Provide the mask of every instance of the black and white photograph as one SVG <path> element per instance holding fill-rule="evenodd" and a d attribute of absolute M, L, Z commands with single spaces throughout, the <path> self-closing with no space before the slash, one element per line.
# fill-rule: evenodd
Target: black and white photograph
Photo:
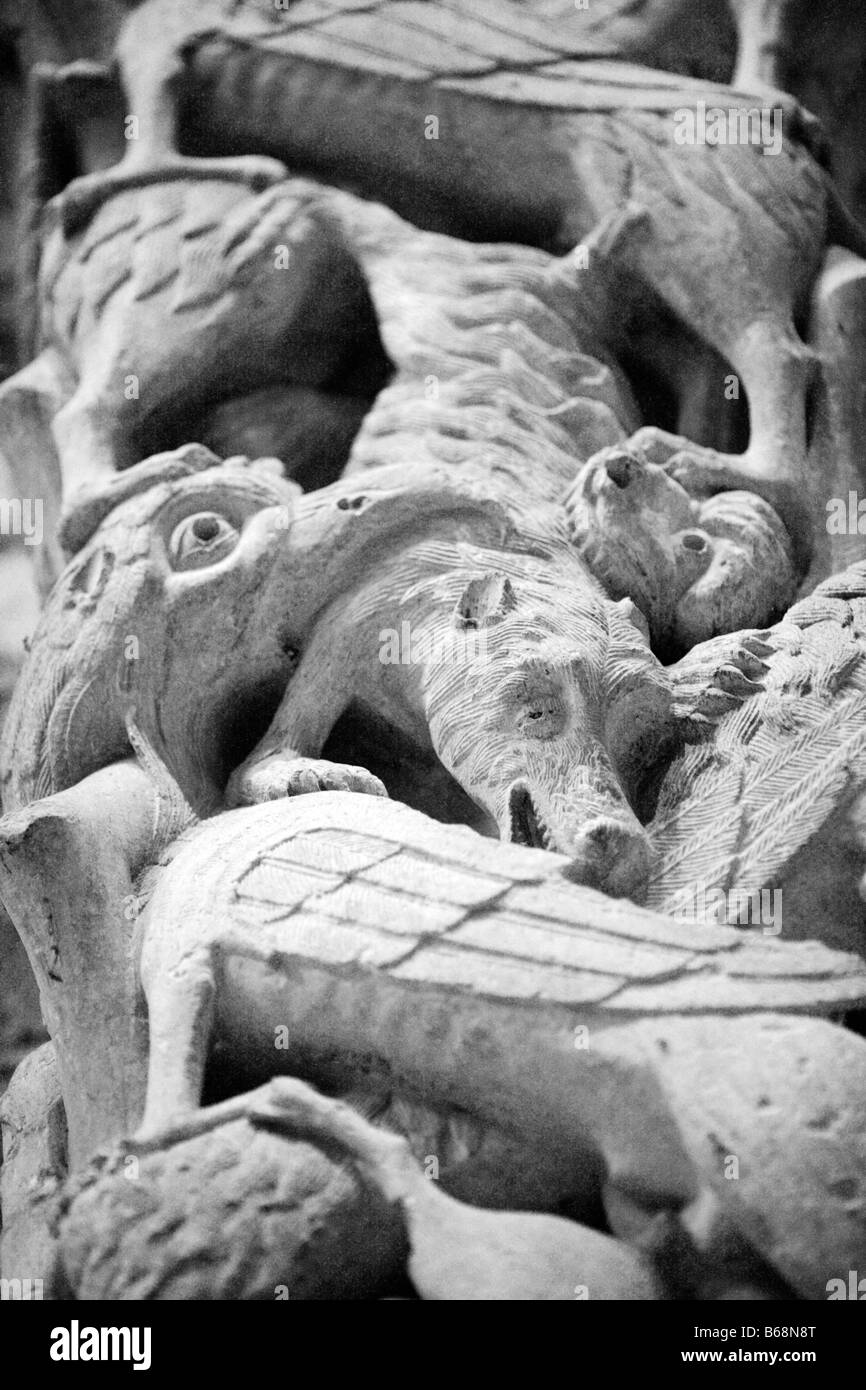
<path fill-rule="evenodd" d="M 852 0 L 0 0 L 0 1302 L 26 1366 L 52 1376 L 99 1361 L 160 1373 L 174 1316 L 153 1304 L 225 1303 L 227 1339 L 244 1302 L 272 1303 L 266 1331 L 278 1341 L 309 1327 L 299 1302 L 524 1302 L 621 1305 L 573 1312 L 579 1338 L 649 1329 L 634 1366 L 659 1373 L 690 1363 L 830 1364 L 829 1302 L 866 1302 L 866 10 Z"/>

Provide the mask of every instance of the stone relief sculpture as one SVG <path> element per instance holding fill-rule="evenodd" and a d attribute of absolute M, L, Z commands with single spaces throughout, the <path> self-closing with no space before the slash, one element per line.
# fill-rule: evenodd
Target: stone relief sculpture
<path fill-rule="evenodd" d="M 0 898 L 28 954 L 51 1041 L 23 1060 L 3 1100 L 3 1276 L 43 1276 L 51 1298 L 815 1299 L 866 1256 L 863 833 L 866 570 L 857 539 L 826 528 L 827 499 L 862 483 L 863 231 L 837 190 L 818 122 L 783 91 L 791 7 L 732 5 L 723 20 L 741 43 L 735 84 L 642 66 L 682 7 L 659 3 L 634 20 L 612 3 L 585 29 L 543 3 L 145 3 L 102 21 L 116 48 L 34 76 L 29 215 L 37 213 L 25 287 L 37 307 L 28 360 L 0 385 L 0 451 L 20 494 L 45 504 L 45 536 L 37 561 L 42 610 L 7 711 L 0 741 Z M 711 107 L 733 114 L 731 139 L 680 138 Z"/>
<path fill-rule="evenodd" d="M 507 41 L 500 27 L 482 23 L 461 50 L 429 5 L 410 15 L 404 5 L 346 6 L 308 14 L 304 5 L 277 10 L 270 5 L 207 9 L 154 1 L 137 9 L 123 31 L 118 57 L 125 90 L 144 131 L 117 169 L 78 179 L 61 195 L 60 212 L 66 237 L 114 191 L 182 178 L 278 182 L 286 168 L 270 154 L 181 159 L 173 143 L 185 82 L 208 113 L 209 140 L 219 142 L 221 120 L 233 125 L 225 140 L 251 142 L 306 168 L 322 168 L 316 103 L 335 104 L 351 113 L 325 146 L 332 176 L 348 164 L 355 186 L 376 197 L 395 179 L 405 191 L 399 208 L 417 220 L 461 225 L 448 210 L 456 202 L 472 225 L 566 251 L 604 219 L 631 213 L 613 237 L 622 283 L 636 276 L 705 341 L 734 365 L 750 398 L 750 449 L 738 462 L 691 449 L 688 468 L 730 486 L 747 480 L 781 499 L 796 518 L 795 539 L 807 547 L 798 502 L 805 481 L 806 399 L 812 360 L 793 324 L 828 240 L 862 251 L 866 246 L 808 147 L 808 127 L 795 103 L 778 93 L 767 103 L 787 156 L 770 162 L 760 141 L 706 148 L 704 160 L 674 139 L 674 111 L 713 92 L 626 66 L 607 66 L 597 45 L 589 62 L 541 41 L 546 29 L 516 12 Z M 93 363 L 56 419 L 63 450 L 104 466 L 105 439 L 93 418 L 107 415 L 114 374 L 111 353 L 102 371 Z M 421 193 L 411 195 L 424 122 L 450 120 L 470 130 L 475 164 L 441 160 L 442 140 L 432 139 Z M 514 99 L 531 123 L 518 159 L 509 159 Z M 130 265 L 123 257 L 103 293 L 130 280 Z M 244 124 L 238 125 L 237 85 L 252 93 Z M 422 39 L 423 63 L 400 57 L 413 37 Z M 153 294 L 152 274 L 131 288 L 135 300 Z M 708 246 L 701 219 L 721 216 L 716 235 Z M 284 105 L 275 113 L 270 91 L 282 79 Z M 151 197 L 149 214 L 159 228 L 167 215 Z M 108 232 L 104 226 L 83 246 L 84 257 Z M 733 276 L 719 267 L 720 251 L 739 269 Z M 114 219 L 138 219 L 121 201 Z M 406 133 L 405 145 L 393 138 L 394 127 Z"/>

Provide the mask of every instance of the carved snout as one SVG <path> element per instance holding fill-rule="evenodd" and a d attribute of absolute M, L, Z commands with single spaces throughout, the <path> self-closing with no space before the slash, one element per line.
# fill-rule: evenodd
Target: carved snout
<path fill-rule="evenodd" d="M 607 805 L 599 805 L 599 799 L 578 794 L 567 800 L 551 795 L 522 781 L 514 784 L 509 792 L 506 837 L 515 842 L 548 849 L 568 856 L 571 861 L 566 873 L 574 882 L 600 890 L 612 896 L 640 900 L 644 893 L 653 860 L 653 853 L 648 836 L 624 798 L 614 794 Z"/>
<path fill-rule="evenodd" d="M 575 832 L 568 877 L 578 883 L 597 888 L 614 897 L 626 897 L 638 900 L 643 897 L 653 860 L 653 854 L 647 834 L 634 817 L 620 819 L 601 817 L 592 820 Z"/>

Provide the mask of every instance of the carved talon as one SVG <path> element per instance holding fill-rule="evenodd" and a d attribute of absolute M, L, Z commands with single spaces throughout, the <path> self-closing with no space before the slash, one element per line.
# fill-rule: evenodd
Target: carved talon
<path fill-rule="evenodd" d="M 675 435 L 656 426 L 644 426 L 635 432 L 622 446 L 625 451 L 642 456 L 649 462 L 664 466 L 673 456 L 682 452 L 689 446 L 689 441 L 682 436 Z"/>
<path fill-rule="evenodd" d="M 248 1095 L 246 1111 L 250 1123 L 276 1127 L 289 1133 L 303 1133 L 326 1137 L 339 1143 L 350 1153 L 357 1154 L 360 1148 L 359 1139 L 363 1136 L 376 1141 L 390 1139 L 388 1132 L 377 1130 L 365 1119 L 344 1102 L 325 1096 L 306 1083 L 293 1077 L 278 1076 Z M 393 1135 L 395 1145 L 405 1146 L 405 1141 Z"/>
<path fill-rule="evenodd" d="M 295 1078 L 281 1076 L 273 1078 L 248 1096 L 250 1104 L 249 1112 L 251 1119 L 278 1120 L 288 1124 L 301 1122 L 320 1121 L 327 1117 L 335 1102 L 326 1098 L 306 1083 Z"/>
<path fill-rule="evenodd" d="M 759 655 L 744 644 L 731 653 L 728 659 L 729 667 L 733 668 L 751 683 L 760 682 L 769 668 L 768 663 L 762 659 Z"/>
<path fill-rule="evenodd" d="M 740 470 L 732 468 L 713 453 L 704 454 L 696 449 L 681 449 L 671 454 L 661 465 L 669 476 L 690 492 L 708 491 L 719 488 L 722 484 L 727 487 L 741 486 L 749 490 L 751 486 L 747 468 Z M 731 481 L 736 476 L 737 482 Z"/>
<path fill-rule="evenodd" d="M 761 661 L 764 670 L 768 669 L 763 659 L 774 655 L 776 648 L 758 633 L 753 635 L 740 635 L 743 648 Z"/>
<path fill-rule="evenodd" d="M 380 797 L 388 797 L 388 792 L 381 780 L 363 767 L 334 763 L 326 760 L 276 757 L 241 771 L 240 775 L 231 779 L 227 793 L 227 804 L 231 806 L 255 805 L 266 801 L 323 791 L 348 791 Z"/>
<path fill-rule="evenodd" d="M 765 688 L 760 681 L 750 679 L 742 667 L 734 660 L 717 669 L 714 675 L 715 684 L 721 691 L 739 698 L 745 698 L 761 691 Z"/>

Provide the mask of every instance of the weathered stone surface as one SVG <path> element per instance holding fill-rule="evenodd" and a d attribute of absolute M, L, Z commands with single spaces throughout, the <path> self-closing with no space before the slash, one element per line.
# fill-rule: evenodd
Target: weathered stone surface
<path fill-rule="evenodd" d="M 599 1 L 585 11 L 562 0 L 295 0 L 153 0 L 62 5 L 0 0 L 0 176 L 23 154 L 24 181 L 1 198 L 0 327 L 0 707 L 17 680 L 0 750 L 0 896 L 25 948 L 52 1043 L 19 1065 L 4 1103 L 3 1277 L 42 1278 L 54 1298 L 809 1299 L 866 1262 L 864 966 L 864 567 L 858 554 L 866 235 L 845 207 L 863 194 L 853 92 L 865 50 L 848 0 Z M 46 607 L 26 660 L 19 515 L 26 497 L 42 508 L 34 578 Z M 25 1047 L 33 998 L 11 1022 L 0 990 L 0 1034 Z M 11 309 L 12 256 L 21 260 L 20 308 Z"/>
<path fill-rule="evenodd" d="M 643 1194 L 681 1182 L 679 1204 L 701 1206 L 704 1165 L 714 1163 L 711 1123 L 737 1135 L 726 1148 L 757 1176 L 764 1210 L 776 1183 L 766 1147 L 753 1150 L 749 1114 L 767 1133 L 786 1098 L 777 1154 L 781 1191 L 800 1192 L 814 1222 L 826 1221 L 817 1254 L 783 1202 L 767 1231 L 748 1222 L 744 1236 L 781 1276 L 809 1296 L 866 1243 L 864 1202 L 826 1206 L 845 1174 L 857 1173 L 863 1125 L 850 1079 L 866 1066 L 866 1045 L 841 1029 L 763 1014 L 768 1007 L 803 1011 L 861 1005 L 866 978 L 860 958 L 839 956 L 811 942 L 796 946 L 719 928 L 704 952 L 700 926 L 680 926 L 680 948 L 643 946 L 605 932 L 605 899 L 572 886 L 570 927 L 543 930 L 514 908 L 512 893 L 527 898 L 525 882 L 480 907 L 463 907 L 463 925 L 430 924 L 426 901 L 414 901 L 409 879 L 381 900 L 375 928 L 356 915 L 351 942 L 341 921 L 340 889 L 299 883 L 280 847 L 327 827 L 336 845 L 342 825 L 351 831 L 348 865 L 356 864 L 366 802 L 354 795 L 330 793 L 228 814 L 194 831 L 161 876 L 143 917 L 142 978 L 150 1006 L 150 1066 L 144 1132 L 152 1135 L 197 1105 L 210 1018 L 223 1046 L 263 1073 L 273 1069 L 273 1021 L 286 1020 L 285 1064 L 326 1080 L 338 1056 L 364 1058 L 360 1071 L 343 1071 L 344 1084 L 362 1084 L 370 1070 L 439 1104 L 456 1095 L 470 1114 L 520 1130 L 527 1140 L 543 1132 L 596 1155 L 621 1189 L 640 1182 Z M 248 864 L 264 854 L 272 867 L 271 909 L 263 915 L 238 891 Z M 806 1140 L 828 1103 L 830 1078 L 846 1105 L 822 1164 Z M 417 814 L 386 802 L 376 822 L 377 840 L 411 826 Z M 462 832 L 429 827 L 428 853 L 447 862 L 449 840 Z M 633 1132 L 614 1095 L 622 1090 L 645 1119 Z M 742 1220 L 725 1202 L 726 1182 L 710 1179 L 725 1224 Z M 676 1180 L 681 1133 L 699 1169 Z M 536 850 L 539 886 L 558 877 L 546 854 Z M 275 911 L 281 863 L 286 887 L 279 917 Z M 613 1059 L 632 1056 L 635 1070 L 626 1076 Z M 363 883 L 364 868 L 346 867 L 352 885 Z M 684 1120 L 677 1107 L 694 1077 Z M 667 1078 L 687 1049 L 690 1064 Z M 485 841 L 478 841 L 478 868 L 485 868 Z M 627 1022 L 642 1013 L 654 1017 L 650 1025 Z"/>
<path fill-rule="evenodd" d="M 51 1201 L 66 1175 L 68 1163 L 66 1121 L 53 1045 L 45 1044 L 32 1051 L 19 1065 L 0 1103 L 0 1133 L 2 1137 L 2 1167 L 0 1171 L 0 1198 L 2 1202 L 3 1226 L 0 1254 L 4 1278 L 42 1281 L 42 1294 L 48 1293 L 54 1258 L 54 1243 L 50 1228 Z"/>
<path fill-rule="evenodd" d="M 120 1300 L 250 1300 L 375 1298 L 397 1283 L 405 1260 L 405 1236 L 399 1215 L 377 1194 L 363 1188 L 351 1169 L 312 1144 L 284 1138 L 238 1120 L 140 1158 L 122 1151 L 108 1160 L 97 1160 L 66 1188 L 54 1221 L 59 1255 L 52 1288 L 54 1297 Z"/>

